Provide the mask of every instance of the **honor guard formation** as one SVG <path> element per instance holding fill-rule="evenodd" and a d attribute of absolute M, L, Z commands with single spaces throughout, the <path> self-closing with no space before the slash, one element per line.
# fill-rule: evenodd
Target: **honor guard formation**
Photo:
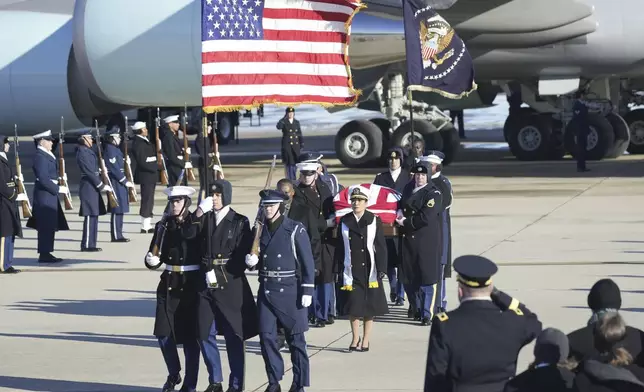
<path fill-rule="evenodd" d="M 493 284 L 498 265 L 482 256 L 460 256 L 452 263 L 451 210 L 454 196 L 451 183 L 442 171 L 445 157 L 440 151 L 425 151 L 423 140 L 414 140 L 409 156 L 399 147 L 387 152 L 388 170 L 376 175 L 372 184 L 357 184 L 344 188 L 321 160 L 322 154 L 303 151 L 302 131 L 291 107 L 276 126 L 282 132 L 281 153 L 285 176 L 272 185 L 275 157 L 263 190 L 259 191 L 257 217 L 247 217 L 234 210 L 234 184 L 224 179 L 214 130 L 206 122 L 194 145 L 199 157 L 199 190 L 186 185 L 195 179 L 183 120 L 183 141 L 179 136 L 181 116 L 158 117 L 152 135 L 143 121 L 132 124 L 132 141 L 128 144 L 128 132 L 115 125 L 101 135 L 98 126 L 77 136 L 76 163 L 80 171 L 78 194 L 83 225 L 80 252 L 97 252 L 98 218 L 109 213 L 111 243 L 130 242 L 123 234 L 124 214 L 130 213 L 130 202 L 140 202 L 140 233 L 152 237 L 143 263 L 149 270 L 162 270 L 156 292 L 156 314 L 153 330 L 168 372 L 162 391 L 197 391 L 201 357 L 209 374 L 206 392 L 243 391 L 245 387 L 247 340 L 258 337 L 269 392 L 278 392 L 286 370 L 282 352 L 288 351 L 292 365 L 291 392 L 303 391 L 312 383 L 306 335 L 309 328 L 324 328 L 342 318 L 348 320 L 352 338 L 346 353 L 369 353 L 374 323 L 394 307 L 406 307 L 409 321 L 426 328 L 429 336 L 424 386 L 426 392 L 577 391 L 625 391 L 644 390 L 642 331 L 626 325 L 618 312 L 621 306 L 620 290 L 611 279 L 601 279 L 591 290 L 587 302 L 594 315 L 587 325 L 567 336 L 555 328 L 544 329 L 536 314 Z M 39 263 L 57 263 L 62 260 L 54 255 L 55 232 L 69 229 L 64 212 L 73 209 L 60 136 L 58 158 L 52 149 L 56 139 L 50 130 L 33 136 L 37 147 L 33 162 L 35 182 L 31 198 L 26 193 L 17 149 L 15 165 L 9 162 L 10 138 L 4 135 L 0 161 L 0 273 L 9 275 L 20 272 L 12 264 L 16 237 L 22 237 L 19 210 L 37 232 Z M 534 362 L 527 371 L 515 376 L 519 351 L 536 339 Z M 156 183 L 166 185 L 167 206 L 161 218 L 153 216 Z M 448 311 L 447 284 L 457 285 L 459 305 Z M 225 379 L 218 339 L 223 337 L 229 373 Z M 259 289 L 254 293 L 248 279 L 258 279 Z M 183 366 L 177 346 L 183 346 Z M 168 130 L 161 136 L 161 121 Z"/>

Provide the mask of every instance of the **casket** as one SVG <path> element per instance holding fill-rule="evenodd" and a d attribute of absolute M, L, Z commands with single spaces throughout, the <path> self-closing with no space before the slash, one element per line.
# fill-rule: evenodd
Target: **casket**
<path fill-rule="evenodd" d="M 383 230 L 385 237 L 395 237 L 399 235 L 399 227 L 396 223 L 388 224 L 384 224 L 383 222 Z"/>
<path fill-rule="evenodd" d="M 367 210 L 380 217 L 383 223 L 383 229 L 385 236 L 393 236 L 398 235 L 399 228 L 395 222 L 398 206 L 401 196 L 397 191 L 391 188 L 373 184 L 361 184 L 347 187 L 336 195 L 333 202 L 335 208 L 336 220 L 337 224 L 343 216 L 352 212 L 351 203 L 349 199 L 349 195 L 355 187 L 360 186 L 368 190 L 369 192 L 367 204 Z"/>

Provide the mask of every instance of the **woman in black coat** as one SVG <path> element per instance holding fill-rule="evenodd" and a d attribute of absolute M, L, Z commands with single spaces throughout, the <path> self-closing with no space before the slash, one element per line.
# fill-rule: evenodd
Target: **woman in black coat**
<path fill-rule="evenodd" d="M 362 187 L 357 186 L 352 191 L 350 197 L 352 204 L 353 213 L 343 216 L 338 227 L 338 237 L 342 239 L 337 248 L 336 258 L 339 263 L 339 271 L 342 281 L 341 293 L 343 293 L 343 313 L 349 316 L 353 338 L 349 351 L 356 351 L 360 343 L 359 324 L 362 319 L 364 326 L 361 350 L 365 352 L 369 350 L 370 333 L 372 329 L 374 317 L 387 314 L 388 307 L 382 280 L 385 275 L 387 266 L 387 250 L 382 225 L 380 218 L 366 210 L 369 191 Z"/>

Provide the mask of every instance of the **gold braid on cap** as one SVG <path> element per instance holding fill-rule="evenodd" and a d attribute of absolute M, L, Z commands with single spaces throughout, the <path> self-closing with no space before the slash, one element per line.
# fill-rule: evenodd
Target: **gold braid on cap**
<path fill-rule="evenodd" d="M 467 280 L 465 279 L 460 275 L 457 276 L 457 281 L 469 287 L 476 288 L 485 287 L 489 286 L 492 282 L 491 278 L 487 280 L 484 284 L 482 284 L 476 281 Z"/>

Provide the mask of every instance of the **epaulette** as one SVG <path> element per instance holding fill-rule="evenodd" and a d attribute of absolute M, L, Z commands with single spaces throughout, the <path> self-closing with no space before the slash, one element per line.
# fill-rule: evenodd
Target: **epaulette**
<path fill-rule="evenodd" d="M 448 316 L 445 312 L 440 312 L 442 313 L 439 313 L 435 316 L 437 317 L 439 321 L 443 322 L 447 321 L 449 317 Z"/>

